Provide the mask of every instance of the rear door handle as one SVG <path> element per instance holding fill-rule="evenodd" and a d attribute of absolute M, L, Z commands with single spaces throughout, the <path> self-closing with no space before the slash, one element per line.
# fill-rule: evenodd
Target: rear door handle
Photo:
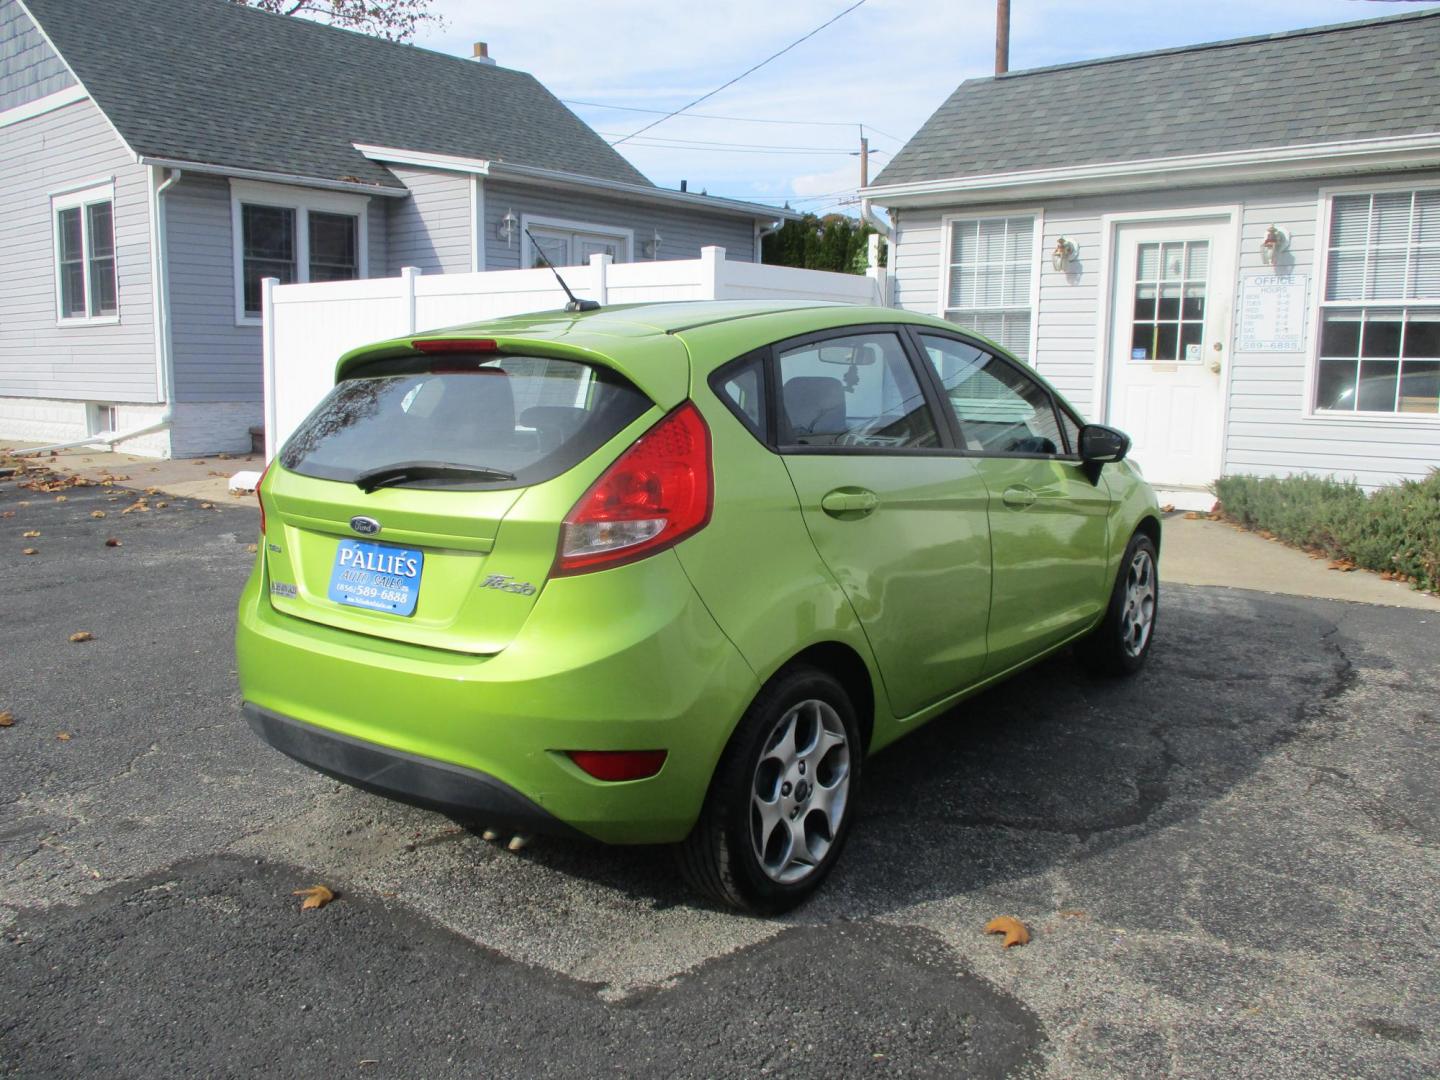
<path fill-rule="evenodd" d="M 1031 489 L 1022 485 L 1013 485 L 1004 490 L 1002 497 L 1003 502 L 1009 507 L 1023 510 L 1034 504 L 1037 498 L 1036 493 Z"/>
<path fill-rule="evenodd" d="M 836 517 L 858 516 L 868 514 L 878 506 L 879 498 L 874 492 L 860 488 L 839 488 L 826 493 L 821 500 L 821 507 L 826 513 Z"/>

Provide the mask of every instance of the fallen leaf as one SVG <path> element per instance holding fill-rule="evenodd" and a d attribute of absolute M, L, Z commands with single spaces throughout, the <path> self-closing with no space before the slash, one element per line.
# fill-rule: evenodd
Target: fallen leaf
<path fill-rule="evenodd" d="M 335 894 L 323 884 L 317 884 L 309 888 L 295 891 L 291 895 L 303 897 L 304 901 L 301 906 L 301 910 L 317 910 L 325 906 L 335 899 Z"/>
<path fill-rule="evenodd" d="M 88 631 L 77 631 L 69 636 L 68 640 L 72 643 L 80 643 L 93 640 L 93 634 Z"/>
<path fill-rule="evenodd" d="M 1030 939 L 1028 930 L 1022 922 L 1011 916 L 999 916 L 986 924 L 985 929 L 986 934 L 1000 933 L 1004 935 L 1003 948 L 1007 949 L 1015 945 L 1026 945 Z"/>
<path fill-rule="evenodd" d="M 105 546 L 110 547 L 117 547 L 122 546 L 122 542 L 118 538 L 110 537 L 105 540 Z"/>
<path fill-rule="evenodd" d="M 15 721 L 12 713 L 8 711 L 0 711 L 0 728 L 7 728 L 13 726 Z"/>
<path fill-rule="evenodd" d="M 1275 534 L 1261 529 L 1258 534 L 1260 537 L 1266 540 L 1271 540 L 1275 539 Z"/>
<path fill-rule="evenodd" d="M 56 737 L 58 741 L 66 742 L 70 741 L 72 737 L 70 733 L 61 731 L 63 732 L 58 733 Z"/>
<path fill-rule="evenodd" d="M 0 513 L 0 518 L 8 518 L 14 516 L 14 511 L 5 511 Z"/>
<path fill-rule="evenodd" d="M 246 545 L 246 549 L 245 549 L 247 553 L 256 553 L 258 549 L 258 545 L 255 543 L 251 543 Z"/>
<path fill-rule="evenodd" d="M 55 495 L 55 502 L 63 502 L 68 501 L 68 497 L 64 495 Z"/>
<path fill-rule="evenodd" d="M 39 553 L 39 549 L 31 547 L 23 549 L 22 554 L 27 555 L 35 555 Z"/>
<path fill-rule="evenodd" d="M 1085 919 L 1089 917 L 1084 910 L 1076 909 L 1061 909 L 1058 913 L 1062 918 L 1079 919 Z"/>
<path fill-rule="evenodd" d="M 155 507 L 158 509 L 162 509 L 168 507 L 168 501 L 163 500 L 156 502 Z"/>
<path fill-rule="evenodd" d="M 159 489 L 156 487 L 149 487 L 145 489 L 145 494 L 148 496 L 152 496 L 158 493 Z"/>
<path fill-rule="evenodd" d="M 1187 520 L 1196 520 L 1200 519 L 1202 515 L 1194 511 L 1184 513 L 1184 518 Z"/>
<path fill-rule="evenodd" d="M 199 504 L 199 509 L 214 509 L 213 503 L 207 502 L 203 502 Z"/>
<path fill-rule="evenodd" d="M 1172 504 L 1166 504 L 1162 506 L 1161 505 L 1160 509 L 1162 513 L 1169 513 L 1175 511 L 1175 506 Z"/>
<path fill-rule="evenodd" d="M 28 530 L 22 533 L 22 537 L 27 538 L 37 538 L 41 536 L 41 531 L 37 530 Z"/>
<path fill-rule="evenodd" d="M 146 512 L 150 509 L 145 498 L 142 497 L 132 504 L 121 511 L 122 515 L 137 511 Z"/>
<path fill-rule="evenodd" d="M 224 460 L 228 459 L 230 455 L 225 452 L 221 452 L 216 455 L 216 458 L 220 460 Z"/>
<path fill-rule="evenodd" d="M 1327 569 L 1345 572 L 1353 572 L 1356 568 L 1356 564 L 1350 561 L 1337 559 L 1330 562 Z"/>
<path fill-rule="evenodd" d="M 97 509 L 91 512 L 90 516 L 95 519 L 100 519 L 107 516 L 105 511 Z"/>

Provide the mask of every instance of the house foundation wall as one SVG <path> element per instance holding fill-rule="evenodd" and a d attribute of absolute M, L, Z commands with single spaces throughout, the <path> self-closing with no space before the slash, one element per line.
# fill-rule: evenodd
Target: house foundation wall
<path fill-rule="evenodd" d="M 202 456 L 219 452 L 246 453 L 251 445 L 249 428 L 262 422 L 260 403 L 213 402 L 175 404 L 170 427 L 123 440 L 113 445 L 116 450 L 141 456 L 159 458 Z M 38 446 L 74 442 L 99 431 L 95 403 L 74 400 L 0 397 L 0 439 L 19 447 Z M 114 430 L 121 432 L 142 428 L 161 420 L 168 408 L 163 404 L 117 404 Z"/>

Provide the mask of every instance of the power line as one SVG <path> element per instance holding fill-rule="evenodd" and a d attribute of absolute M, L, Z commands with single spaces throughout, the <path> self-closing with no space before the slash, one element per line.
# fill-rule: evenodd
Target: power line
<path fill-rule="evenodd" d="M 802 43 L 864 4 L 868 0 L 857 0 L 853 4 L 806 34 L 720 86 L 672 112 L 667 114 L 622 138 L 612 145 L 619 145 L 702 102 L 740 81 Z"/>
<path fill-rule="evenodd" d="M 856 151 L 835 147 L 792 146 L 777 144 L 758 144 L 693 140 L 674 138 L 645 136 L 640 138 L 641 144 L 674 146 L 688 148 L 700 148 L 709 147 L 735 149 L 753 149 L 801 152 L 834 153 L 845 153 L 853 155 Z M 598 131 L 602 136 L 618 137 L 621 133 Z"/>
<path fill-rule="evenodd" d="M 733 116 L 690 112 L 682 110 L 687 118 L 778 125 L 805 126 L 863 127 L 884 137 L 900 142 L 906 141 L 859 121 L 822 121 L 778 119 Z M 667 110 L 609 104 L 571 99 L 562 99 L 566 104 L 610 110 L 657 115 L 668 117 L 678 114 Z"/>

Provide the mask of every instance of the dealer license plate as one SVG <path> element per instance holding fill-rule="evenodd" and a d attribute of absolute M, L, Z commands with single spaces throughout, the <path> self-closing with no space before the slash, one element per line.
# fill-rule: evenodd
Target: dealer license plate
<path fill-rule="evenodd" d="M 423 566 L 423 554 L 420 550 L 362 541 L 344 539 L 339 542 L 328 593 L 331 600 L 342 604 L 407 616 L 415 611 Z"/>

